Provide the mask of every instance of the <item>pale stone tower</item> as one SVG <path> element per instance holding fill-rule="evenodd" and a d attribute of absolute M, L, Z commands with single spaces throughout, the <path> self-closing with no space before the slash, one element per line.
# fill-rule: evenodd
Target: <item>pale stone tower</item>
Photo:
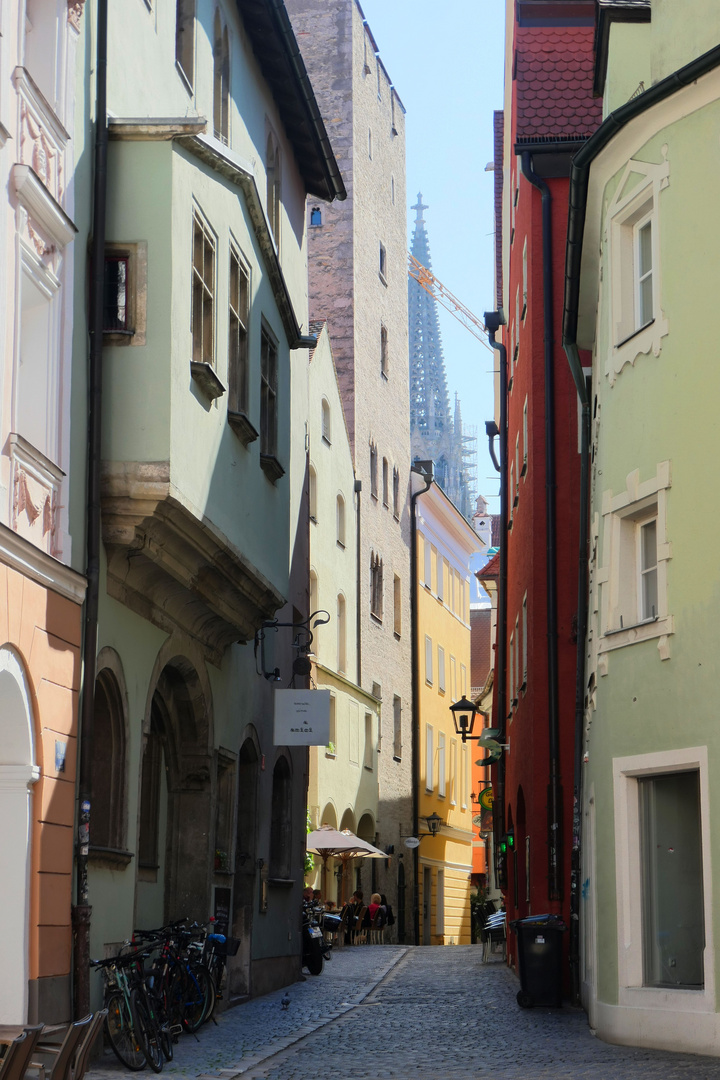
<path fill-rule="evenodd" d="M 381 737 L 377 755 L 379 798 L 376 826 L 378 846 L 395 850 L 391 860 L 363 866 L 361 882 L 366 897 L 372 887 L 386 894 L 398 917 L 394 929 L 400 939 L 412 933 L 412 861 L 402 839 L 412 832 L 412 716 L 409 487 L 410 449 L 404 108 L 379 57 L 372 34 L 357 0 L 285 0 L 293 26 L 348 193 L 343 205 L 308 202 L 310 319 L 327 319 L 357 479 L 362 485 L 360 500 L 357 683 L 381 699 Z M 339 822 L 345 809 L 338 807 Z"/>

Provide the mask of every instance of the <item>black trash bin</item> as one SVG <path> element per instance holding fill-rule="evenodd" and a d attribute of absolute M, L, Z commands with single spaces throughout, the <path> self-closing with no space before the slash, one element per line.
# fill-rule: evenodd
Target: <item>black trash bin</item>
<path fill-rule="evenodd" d="M 517 935 L 517 953 L 521 988 L 517 995 L 518 1004 L 525 1009 L 537 1005 L 560 1007 L 562 1003 L 562 936 L 566 929 L 563 919 L 558 915 L 545 914 L 512 921 L 510 925 Z"/>

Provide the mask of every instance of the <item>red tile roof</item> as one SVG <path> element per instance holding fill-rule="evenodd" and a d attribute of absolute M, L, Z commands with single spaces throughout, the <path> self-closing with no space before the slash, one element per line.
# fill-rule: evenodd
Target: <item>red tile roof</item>
<path fill-rule="evenodd" d="M 592 134 L 602 120 L 602 100 L 593 96 L 593 29 L 589 27 L 516 27 L 516 43 L 514 67 L 516 102 L 516 142 L 581 140 Z"/>
<path fill-rule="evenodd" d="M 500 562 L 499 551 L 481 569 L 476 572 L 476 578 L 481 582 L 487 579 L 499 578 Z"/>

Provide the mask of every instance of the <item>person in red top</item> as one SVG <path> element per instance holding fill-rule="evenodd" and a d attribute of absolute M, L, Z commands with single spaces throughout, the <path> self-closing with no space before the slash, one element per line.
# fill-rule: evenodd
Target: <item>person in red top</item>
<path fill-rule="evenodd" d="M 373 893 L 368 908 L 368 912 L 371 923 L 373 922 L 378 911 L 382 906 L 380 893 Z"/>

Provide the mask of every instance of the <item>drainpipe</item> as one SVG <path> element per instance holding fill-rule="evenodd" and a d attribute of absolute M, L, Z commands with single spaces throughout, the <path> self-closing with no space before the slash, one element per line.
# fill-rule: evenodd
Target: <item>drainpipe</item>
<path fill-rule="evenodd" d="M 103 323 L 105 228 L 107 181 L 107 0 L 98 0 L 97 11 L 96 101 L 95 114 L 95 157 L 93 205 L 92 273 L 90 299 L 88 391 L 88 455 L 86 536 L 87 576 L 83 647 L 83 675 L 80 724 L 79 802 L 76 862 L 76 904 L 73 908 L 75 1018 L 87 1015 L 90 1007 L 89 971 L 89 940 L 91 911 L 88 887 L 88 850 L 90 834 L 92 772 L 92 748 L 97 648 L 101 529 L 100 492 Z"/>
<path fill-rule="evenodd" d="M 411 494 L 411 580 L 411 626 L 412 708 L 412 816 L 412 835 L 417 837 L 419 829 L 419 650 L 418 642 L 417 549 L 416 503 L 418 498 L 429 490 L 433 482 L 434 464 L 432 460 L 420 460 L 413 463 L 410 473 L 415 473 L 423 478 L 425 486 Z M 413 925 L 414 945 L 420 945 L 419 907 L 419 848 L 414 848 L 413 853 Z"/>
<path fill-rule="evenodd" d="M 580 1005 L 580 927 L 582 796 L 582 758 L 585 682 L 585 642 L 587 630 L 589 599 L 588 595 L 590 458 L 590 398 L 576 343 L 564 341 L 564 347 L 576 385 L 581 406 L 581 454 L 580 511 L 578 557 L 577 643 L 576 658 L 574 742 L 574 770 L 569 945 L 569 959 L 571 978 L 571 1000 Z"/>
<path fill-rule="evenodd" d="M 499 466 L 494 450 L 491 456 L 500 473 L 500 501 L 501 539 L 499 557 L 498 606 L 496 642 L 496 659 L 497 681 L 495 697 L 498 715 L 494 722 L 499 729 L 498 741 L 504 742 L 507 714 L 506 654 L 507 650 L 507 539 L 508 509 L 507 470 L 508 458 L 507 432 L 507 358 L 505 346 L 496 340 L 495 335 L 505 320 L 503 311 L 484 312 L 484 321 L 491 347 L 498 352 L 499 372 L 499 396 L 500 410 L 499 439 L 500 453 Z M 501 839 L 505 831 L 505 756 L 502 755 L 496 766 L 496 781 L 493 799 L 493 820 L 496 886 L 498 887 L 497 862 Z M 492 438 L 497 430 L 494 425 L 485 428 Z"/>
<path fill-rule="evenodd" d="M 361 546 L 361 518 L 360 509 L 362 485 L 362 480 L 354 479 L 354 492 L 356 496 L 356 670 L 356 685 L 361 688 L 362 682 L 362 629 L 361 606 L 361 583 L 362 569 Z"/>
<path fill-rule="evenodd" d="M 560 781 L 557 614 L 557 578 L 554 421 L 553 320 L 552 245 L 552 197 L 548 184 L 532 169 L 530 152 L 524 151 L 521 159 L 523 176 L 542 193 L 543 268 L 543 309 L 544 333 L 546 525 L 547 639 L 549 757 L 548 900 L 562 901 L 563 896 L 563 882 L 562 791 Z"/>

